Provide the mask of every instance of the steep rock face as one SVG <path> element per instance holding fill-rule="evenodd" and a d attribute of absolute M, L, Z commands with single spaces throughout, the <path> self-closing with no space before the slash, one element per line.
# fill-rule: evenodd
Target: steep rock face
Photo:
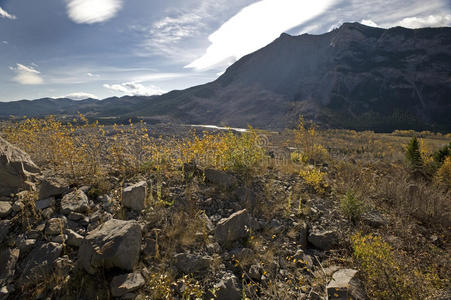
<path fill-rule="evenodd" d="M 10 193 L 18 193 L 21 189 L 25 189 L 28 187 L 27 180 L 32 179 L 35 174 L 40 172 L 39 168 L 33 163 L 29 155 L 0 137 L 0 196 L 9 196 Z"/>
<path fill-rule="evenodd" d="M 143 107 L 144 115 L 166 115 L 186 122 L 224 124 L 232 126 L 245 126 L 249 124 L 259 127 L 272 128 L 282 128 L 294 125 L 300 113 L 327 126 L 361 129 L 389 130 L 406 128 L 421 129 L 451 129 L 451 122 L 448 117 L 451 112 L 451 73 L 451 28 L 429 28 L 412 30 L 399 27 L 388 29 L 373 28 L 356 23 L 346 23 L 338 29 L 322 35 L 310 35 L 292 36 L 284 34 L 264 48 L 244 57 L 234 64 L 214 82 L 182 91 L 175 91 L 162 96 Z"/>

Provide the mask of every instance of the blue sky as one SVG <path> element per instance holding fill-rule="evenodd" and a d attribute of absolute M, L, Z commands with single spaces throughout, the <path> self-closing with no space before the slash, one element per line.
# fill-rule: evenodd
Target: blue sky
<path fill-rule="evenodd" d="M 412 28 L 446 26 L 451 26 L 451 0 L 318 0 L 314 1 L 298 0 L 162 0 L 0 0 L 0 101 L 68 96 L 74 99 L 89 97 L 104 98 L 114 96 L 159 94 L 175 89 L 181 89 L 214 80 L 232 63 L 241 57 L 266 45 L 285 32 L 295 35 L 305 33 L 317 34 L 327 32 L 343 23 L 357 21 L 368 25 L 383 27 L 403 26 Z"/>

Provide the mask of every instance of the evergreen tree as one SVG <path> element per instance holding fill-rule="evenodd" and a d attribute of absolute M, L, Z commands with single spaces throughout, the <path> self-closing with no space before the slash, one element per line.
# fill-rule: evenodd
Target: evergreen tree
<path fill-rule="evenodd" d="M 410 141 L 407 147 L 406 154 L 406 158 L 410 166 L 414 169 L 418 169 L 422 168 L 424 164 L 423 160 L 421 156 L 420 148 L 418 139 L 414 136 Z"/>

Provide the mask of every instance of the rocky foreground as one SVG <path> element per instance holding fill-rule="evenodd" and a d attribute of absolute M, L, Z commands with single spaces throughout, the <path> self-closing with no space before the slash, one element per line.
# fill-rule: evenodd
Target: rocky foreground
<path fill-rule="evenodd" d="M 257 295 L 257 285 L 243 283 L 263 283 L 273 275 L 284 280 L 299 274 L 307 282 L 329 281 L 326 290 L 305 284 L 297 291 L 281 286 L 274 286 L 275 295 L 298 298 L 321 299 L 326 292 L 328 299 L 365 299 L 357 277 L 357 271 L 336 265 L 323 268 L 321 262 L 340 242 L 339 223 L 346 222 L 321 200 L 313 202 L 308 216 L 291 214 L 266 222 L 257 212 L 259 187 L 243 187 L 236 177 L 225 172 L 209 169 L 204 171 L 205 182 L 199 186 L 195 203 L 186 200 L 181 187 L 173 187 L 175 200 L 172 206 L 160 210 L 167 210 L 163 218 L 176 213 L 183 219 L 179 224 L 172 224 L 179 238 L 188 239 L 170 249 L 161 241 L 166 238 L 159 235 L 165 225 L 149 205 L 149 187 L 152 183 L 152 178 L 124 184 L 121 193 L 122 203 L 114 202 L 112 195 L 92 195 L 90 186 L 76 187 L 66 185 L 62 179 L 43 175 L 27 154 L 5 141 L 0 139 L 0 189 L 1 193 L 0 212 L 1 271 L 0 280 L 2 299 L 13 299 L 18 297 L 35 298 L 101 299 L 106 298 L 137 299 L 152 298 L 148 292 L 154 263 L 164 261 L 166 268 L 181 277 L 187 274 L 211 283 L 210 290 L 202 293 L 202 298 L 229 299 L 242 299 L 243 295 Z M 257 262 L 250 264 L 260 252 L 264 253 L 272 245 L 276 244 L 268 265 Z M 190 286 L 182 283 L 170 285 L 171 294 L 183 297 Z M 258 231 L 268 239 L 259 241 L 258 247 L 251 247 L 252 239 Z M 190 216 L 193 204 L 202 209 L 203 213 Z M 201 172 L 191 165 L 185 168 L 196 174 Z M 374 225 L 383 225 L 383 219 L 376 219 Z M 290 189 L 290 185 L 280 184 L 281 189 Z M 172 257 L 161 258 L 170 253 Z M 184 224 L 185 228 L 175 228 Z"/>
<path fill-rule="evenodd" d="M 249 180 L 228 172 L 211 169 L 200 169 L 194 164 L 184 164 L 184 178 L 166 182 L 151 173 L 136 175 L 125 182 L 113 176 L 108 179 L 114 187 L 109 193 L 101 194 L 96 187 L 67 185 L 65 179 L 47 170 L 40 170 L 24 152 L 0 138 L 0 292 L 0 299 L 242 299 L 368 299 L 361 276 L 349 257 L 349 234 L 353 225 L 340 211 L 336 200 L 330 192 L 317 193 L 310 189 L 306 199 L 277 200 L 300 186 L 297 176 L 269 174 L 257 176 Z M 377 210 L 370 210 L 361 217 L 362 226 L 369 231 L 386 228 L 389 220 Z M 393 235 L 392 240 L 394 244 L 402 242 Z"/>

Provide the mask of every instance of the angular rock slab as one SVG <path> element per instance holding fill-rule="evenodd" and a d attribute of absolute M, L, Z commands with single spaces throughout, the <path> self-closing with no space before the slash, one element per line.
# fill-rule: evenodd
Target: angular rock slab
<path fill-rule="evenodd" d="M 110 284 L 111 293 L 113 297 L 120 297 L 126 294 L 134 291 L 142 287 L 145 283 L 144 279 L 140 272 L 131 273 L 117 276 L 113 278 Z"/>
<path fill-rule="evenodd" d="M 308 242 L 310 242 L 315 248 L 326 251 L 332 249 L 338 242 L 338 236 L 336 231 L 328 230 L 326 231 L 314 230 L 309 234 L 308 238 Z"/>
<path fill-rule="evenodd" d="M 82 267 L 90 274 L 94 274 L 99 267 L 108 268 L 116 267 L 125 270 L 132 271 L 135 265 L 138 263 L 142 237 L 141 228 L 136 221 L 127 221 L 111 219 L 89 233 L 82 242 L 79 249 L 78 260 Z"/>
<path fill-rule="evenodd" d="M 174 256 L 175 260 L 175 264 L 178 269 L 185 274 L 199 273 L 203 271 L 207 270 L 212 262 L 211 258 L 207 256 L 202 256 L 193 254 L 185 253 L 179 253 Z"/>
<path fill-rule="evenodd" d="M 7 248 L 0 251 L 0 287 L 5 285 L 8 283 L 13 281 L 13 279 L 15 272 L 15 267 L 20 253 L 19 249 L 9 249 Z"/>
<path fill-rule="evenodd" d="M 221 187 L 221 188 L 228 189 L 236 185 L 237 184 L 237 180 L 234 176 L 223 171 L 212 169 L 207 169 L 204 171 L 205 179 L 206 181 L 212 183 Z"/>
<path fill-rule="evenodd" d="M 16 193 L 29 188 L 28 182 L 34 178 L 41 170 L 34 164 L 29 155 L 0 137 L 0 196 L 8 196 L 12 193 Z"/>
<path fill-rule="evenodd" d="M 11 224 L 11 221 L 9 220 L 0 220 L 0 243 L 2 243 L 5 239 L 6 241 L 7 236 L 8 236 Z"/>
<path fill-rule="evenodd" d="M 27 257 L 26 256 L 21 265 L 22 274 L 19 280 L 19 285 L 22 286 L 32 285 L 45 279 L 49 277 L 52 273 L 54 269 L 56 260 L 61 254 L 63 248 L 61 244 L 51 242 L 49 243 L 43 244 L 33 249 Z"/>
<path fill-rule="evenodd" d="M 78 189 L 64 196 L 61 201 L 61 207 L 62 213 L 67 214 L 71 212 L 77 212 L 82 213 L 87 211 L 89 207 L 89 200 L 85 193 L 82 190 Z"/>
<path fill-rule="evenodd" d="M 147 189 L 147 185 L 146 181 L 141 181 L 141 182 L 123 189 L 122 196 L 122 202 L 124 206 L 134 210 L 140 211 L 144 209 L 146 205 Z"/>
<path fill-rule="evenodd" d="M 215 238 L 221 245 L 226 247 L 230 247 L 233 242 L 240 239 L 247 238 L 249 234 L 249 230 L 251 227 L 251 219 L 246 209 L 235 212 L 227 218 L 220 220 L 217 224 L 215 232 Z"/>
<path fill-rule="evenodd" d="M 10 214 L 12 210 L 12 206 L 10 202 L 4 201 L 0 201 L 0 218 L 2 218 L 6 217 Z"/>
<path fill-rule="evenodd" d="M 221 280 L 220 282 L 215 285 L 215 289 L 217 290 L 216 295 L 216 300 L 238 300 L 242 299 L 242 294 L 239 286 L 238 279 L 235 275 L 231 274 L 226 274 Z"/>
<path fill-rule="evenodd" d="M 41 182 L 39 190 L 39 199 L 46 199 L 52 197 L 58 197 L 63 194 L 69 191 L 69 187 L 62 179 L 56 178 L 47 178 Z"/>
<path fill-rule="evenodd" d="M 360 281 L 356 277 L 358 271 L 351 269 L 342 269 L 337 271 L 333 274 L 332 279 L 327 286 L 327 300 L 364 300 L 368 298 L 361 287 Z"/>

